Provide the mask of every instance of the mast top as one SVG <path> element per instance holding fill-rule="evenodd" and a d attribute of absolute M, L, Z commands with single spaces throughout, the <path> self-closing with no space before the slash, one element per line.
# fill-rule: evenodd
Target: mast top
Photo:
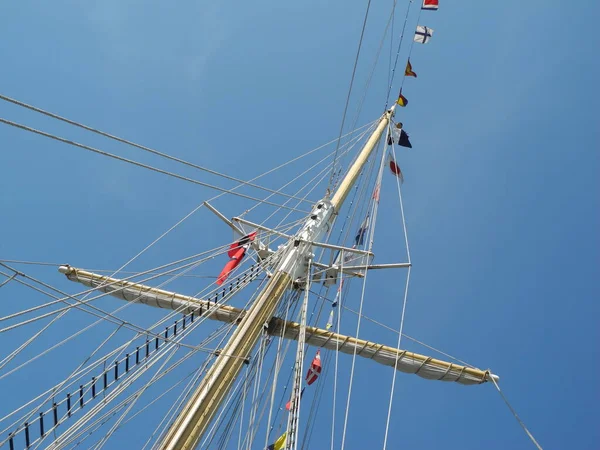
<path fill-rule="evenodd" d="M 335 213 L 339 212 L 340 208 L 360 174 L 365 163 L 372 153 L 380 139 L 383 132 L 388 125 L 394 113 L 395 104 L 390 109 L 385 112 L 381 118 L 376 130 L 370 137 L 360 153 L 350 168 L 331 200 Z"/>

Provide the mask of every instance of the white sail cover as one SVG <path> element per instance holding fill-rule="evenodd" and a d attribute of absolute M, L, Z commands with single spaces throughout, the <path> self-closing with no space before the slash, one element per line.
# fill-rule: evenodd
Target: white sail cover
<path fill-rule="evenodd" d="M 415 353 L 344 335 L 313 327 L 306 327 L 306 343 L 311 346 L 320 347 L 352 355 L 356 349 L 357 355 L 410 374 L 415 374 L 425 379 L 456 382 L 465 385 L 481 384 L 493 378 L 498 382 L 498 377 L 487 371 L 447 362 Z M 194 313 L 215 320 L 230 323 L 238 322 L 246 312 L 241 309 L 167 291 L 127 281 L 111 278 L 68 266 L 61 266 L 59 271 L 66 275 L 68 279 L 97 289 L 122 300 L 139 303 L 155 307 L 179 311 L 186 314 Z M 300 324 L 274 317 L 269 323 L 268 334 L 280 337 L 283 329 L 283 338 L 298 340 Z"/>

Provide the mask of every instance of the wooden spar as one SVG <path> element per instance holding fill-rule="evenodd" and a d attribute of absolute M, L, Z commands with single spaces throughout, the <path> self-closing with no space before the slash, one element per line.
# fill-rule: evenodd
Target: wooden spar
<path fill-rule="evenodd" d="M 340 334 L 314 327 L 307 326 L 306 344 L 348 354 L 353 354 L 354 348 L 359 348 L 356 355 L 393 368 L 395 364 L 397 370 L 411 374 L 415 374 L 426 379 L 456 382 L 465 385 L 479 384 L 488 381 L 493 377 L 498 382 L 498 377 L 480 369 L 472 368 L 436 359 L 427 356 Z M 104 276 L 69 266 L 61 266 L 59 270 L 66 275 L 68 279 L 99 290 L 122 300 L 139 303 L 155 307 L 178 311 L 187 315 L 192 314 L 227 323 L 236 323 L 246 314 L 245 310 L 200 299 L 140 284 Z M 275 317 L 271 317 L 267 332 L 271 335 L 297 341 L 300 324 Z"/>

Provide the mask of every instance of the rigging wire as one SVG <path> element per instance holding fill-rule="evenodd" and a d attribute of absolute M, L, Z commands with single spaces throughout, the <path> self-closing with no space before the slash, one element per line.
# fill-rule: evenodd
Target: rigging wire
<path fill-rule="evenodd" d="M 0 259 L 0 262 L 8 263 L 21 264 L 31 265 L 50 266 L 60 266 L 65 264 L 55 263 L 42 262 L 30 261 L 18 260 L 4 259 Z"/>
<path fill-rule="evenodd" d="M 403 338 L 404 338 L 423 346 L 448 358 L 456 361 L 467 367 L 474 368 L 476 367 L 464 361 L 445 352 L 423 342 L 405 333 L 402 333 Z M 368 316 L 363 313 L 362 318 L 392 332 L 397 335 L 399 332 L 398 330 L 383 323 Z M 355 310 L 345 305 L 342 305 L 341 308 L 358 316 L 358 311 Z M 311 291 L 312 294 L 322 299 L 331 303 L 334 301 L 325 297 L 321 296 L 315 291 Z M 340 279 L 349 279 L 349 277 L 345 277 L 339 276 Z"/>
<path fill-rule="evenodd" d="M 520 418 L 514 409 L 508 401 L 508 400 L 501 390 L 494 377 L 489 377 L 492 381 L 498 392 L 502 398 L 506 405 L 514 416 L 517 421 L 523 429 L 532 442 L 537 448 L 539 450 L 543 450 L 542 448 L 528 429 L 524 423 Z"/>
<path fill-rule="evenodd" d="M 126 380 L 104 398 L 103 402 L 97 404 L 76 422 L 71 426 L 54 442 L 47 448 L 56 449 L 62 448 L 72 442 L 113 412 L 109 411 L 99 418 L 93 423 L 87 423 L 88 420 L 101 411 L 101 409 L 113 400 L 154 365 L 158 363 L 160 359 L 154 359 L 141 366 L 141 370 L 133 375 L 131 378 Z M 151 380 L 143 385 L 139 390 L 113 408 L 113 409 L 125 406 L 133 399 L 137 398 L 137 394 L 148 388 L 149 384 L 156 381 L 155 375 Z M 175 353 L 173 346 L 167 345 L 160 350 L 163 354 L 170 353 L 167 360 L 163 364 L 159 370 L 161 370 L 168 361 Z M 195 352 L 190 352 L 181 359 L 179 363 L 190 357 Z"/>
<path fill-rule="evenodd" d="M 207 358 L 192 380 L 191 379 L 186 387 L 181 393 L 177 399 L 171 406 L 161 421 L 156 427 L 144 445 L 143 450 L 148 446 L 159 430 L 162 430 L 156 437 L 156 441 L 155 443 L 162 439 L 164 435 L 173 421 L 177 412 L 181 409 L 184 403 L 188 398 L 197 382 L 204 373 L 205 375 L 208 365 L 213 358 L 212 356 Z M 226 337 L 230 335 L 232 328 L 230 326 L 226 333 L 223 333 L 223 337 L 219 342 L 218 347 L 221 347 Z"/>
<path fill-rule="evenodd" d="M 238 439 L 237 450 L 241 450 L 242 446 L 242 439 L 243 421 L 243 417 L 245 405 L 246 395 L 248 387 L 247 386 L 248 370 L 247 368 L 246 375 L 246 376 L 244 380 L 244 384 L 241 409 L 240 412 L 239 431 L 238 435 Z"/>
<path fill-rule="evenodd" d="M 202 207 L 204 203 L 202 203 L 193 210 L 150 244 L 142 250 L 119 269 L 113 273 L 113 276 L 150 248 L 170 232 Z M 269 173 L 308 155 L 334 142 L 335 140 L 329 142 L 283 164 L 252 179 L 251 182 Z M 45 263 L 28 261 L 8 260 L 4 260 L 4 262 L 11 262 L 27 264 L 54 265 L 53 263 Z M 364 125 L 350 133 L 355 132 L 368 126 L 371 127 L 374 125 L 375 121 L 368 124 Z M 222 193 L 209 200 L 213 200 L 225 194 Z M 242 185 L 232 188 L 236 189 Z M 307 170 L 303 173 L 309 172 Z"/>
<path fill-rule="evenodd" d="M 362 97 L 357 108 L 352 128 L 355 128 L 359 118 L 376 69 L 379 61 L 380 55 L 384 45 L 386 37 L 391 26 L 390 59 L 389 63 L 390 67 L 388 70 L 388 83 L 391 83 L 390 78 L 391 60 L 393 36 L 393 30 L 395 11 L 397 0 L 393 0 L 392 10 L 391 11 L 387 23 L 380 41 L 378 49 L 369 75 L 364 87 Z M 333 184 L 337 186 L 337 176 Z M 387 111 L 387 103 L 385 109 Z"/>
<path fill-rule="evenodd" d="M 395 12 L 395 8 L 397 0 L 394 0 L 393 6 L 381 39 L 379 45 L 373 65 L 370 73 L 366 83 L 365 84 L 363 95 L 359 104 L 355 117 L 352 128 L 355 127 L 358 120 L 368 92 L 373 77 L 386 39 L 389 28 L 392 26 L 392 30 L 391 37 L 393 40 L 393 23 Z M 388 73 L 388 79 L 391 77 Z M 387 111 L 387 104 L 385 109 Z"/>
<path fill-rule="evenodd" d="M 333 161 L 332 170 L 329 182 L 329 187 L 331 186 L 335 172 L 336 165 L 337 155 L 341 140 L 346 117 L 353 86 L 355 76 L 365 31 L 370 8 L 371 0 L 368 0 L 359 41 L 356 55 L 352 72 L 352 74 L 348 92 L 345 105 L 341 124 L 338 139 L 336 144 L 336 148 Z"/>
<path fill-rule="evenodd" d="M 0 317 L 0 322 L 14 318 L 67 300 L 85 294 L 89 294 L 103 287 L 107 287 L 127 281 L 131 280 L 139 276 L 149 274 L 154 275 L 137 282 L 142 283 L 159 277 L 169 275 L 179 270 L 185 269 L 185 272 L 178 273 L 171 280 L 167 280 L 161 283 L 159 287 L 163 286 L 177 278 L 183 276 L 198 265 L 214 258 L 229 251 L 231 243 L 229 243 L 207 251 L 187 257 L 171 263 L 141 272 L 132 272 L 132 276 L 110 282 L 107 282 L 74 295 L 65 294 L 55 288 L 15 270 L 0 261 L 0 265 L 6 267 L 10 270 L 43 286 L 60 293 L 65 296 L 60 298 L 20 280 L 15 280 L 20 283 L 55 299 L 55 300 L 44 304 L 14 313 L 8 316 Z M 105 292 L 85 301 L 76 299 L 77 303 L 25 321 L 0 330 L 0 333 L 32 322 L 60 312 L 64 310 L 75 308 L 80 309 L 81 304 L 99 311 L 106 316 L 110 316 L 110 314 L 94 306 L 88 305 L 92 300 L 111 295 L 110 293 Z M 166 271 L 161 273 L 155 273 L 155 269 L 162 269 L 199 256 L 206 256 L 203 258 Z M 125 323 L 120 319 L 112 316 L 111 318 L 119 323 Z M 99 317 L 97 314 L 87 310 L 83 311 Z M 196 297 L 203 291 L 195 296 Z"/>
<path fill-rule="evenodd" d="M 6 278 L 7 279 L 0 283 L 0 288 L 7 284 L 14 279 L 15 279 L 18 274 L 17 272 L 14 272 L 12 276 L 2 273 L 2 275 L 6 277 Z"/>
<path fill-rule="evenodd" d="M 123 162 L 178 179 L 198 185 L 257 202 L 267 204 L 272 206 L 281 207 L 279 204 L 262 200 L 256 197 L 240 193 L 233 190 L 224 188 L 184 176 L 143 163 L 108 152 L 55 135 L 23 125 L 0 117 L 0 122 L 20 129 L 52 139 L 66 144 Z M 307 213 L 306 211 L 300 210 L 296 211 Z"/>
<path fill-rule="evenodd" d="M 361 172 L 362 182 L 356 184 L 354 195 L 350 204 L 349 211 L 344 224 L 337 239 L 337 243 L 345 242 L 352 230 L 349 226 L 345 231 L 343 239 L 344 227 L 347 222 L 353 223 L 360 208 L 359 217 L 363 217 L 364 211 L 364 201 L 367 197 L 368 190 L 372 182 L 372 178 L 374 171 L 375 156 L 373 157 L 370 164 Z M 324 381 L 328 373 L 327 369 L 325 371 L 323 382 L 319 384 L 315 395 L 311 404 L 308 423 L 303 436 L 302 448 L 304 449 L 310 442 L 314 428 L 315 420 L 315 413 L 319 406 L 322 398 L 321 393 L 324 389 L 325 385 Z M 328 351 L 323 362 L 326 368 L 328 368 L 331 357 L 331 353 Z M 318 323 L 322 312 L 324 304 L 322 302 L 314 323 Z M 342 288 L 347 292 L 351 286 L 347 282 Z M 310 318 L 312 318 L 317 305 L 316 303 Z M 352 207 L 356 200 L 356 204 L 354 208 Z M 341 312 L 337 318 L 341 317 Z M 341 301 L 345 296 L 340 298 Z"/>
<path fill-rule="evenodd" d="M 145 391 L 146 390 L 139 392 L 139 394 L 124 413 L 121 416 L 119 420 L 112 428 L 108 435 L 105 435 L 103 438 L 95 448 L 101 448 L 102 446 L 112 434 L 120 427 L 120 423 L 124 420 L 126 416 Z M 219 343 L 220 346 L 229 334 L 230 334 L 234 327 L 234 323 L 230 324 L 226 324 L 220 328 L 225 331 Z M 203 367 L 206 368 L 210 359 L 211 358 L 207 358 Z M 199 373 L 201 374 L 203 370 L 200 370 Z M 191 334 L 188 331 L 187 335 Z M 182 337 L 181 340 L 182 340 L 186 337 Z M 200 325 L 196 325 L 197 328 Z M 166 360 L 163 365 L 166 364 Z"/>
<path fill-rule="evenodd" d="M 231 416 L 222 434 L 219 446 L 219 449 L 223 448 L 231 437 L 233 429 L 233 424 L 237 416 L 237 411 L 240 406 L 240 400 L 238 397 L 236 405 L 230 404 L 235 408 L 235 412 Z M 266 402 L 262 409 L 258 420 L 254 428 L 249 427 L 245 435 L 244 440 L 241 440 L 241 428 L 240 431 L 240 436 L 238 440 L 238 449 L 242 448 L 251 433 L 256 433 L 263 416 L 266 406 Z M 288 305 L 298 297 L 298 293 L 292 292 L 285 296 L 288 298 L 282 302 L 275 315 L 278 316 L 283 315 L 283 310 L 286 309 L 286 305 Z M 266 400 L 267 389 L 267 385 L 265 384 L 258 400 L 250 404 L 250 408 L 253 409 L 261 403 Z M 275 361 L 271 366 L 269 373 L 265 379 L 270 379 L 276 368 Z M 292 341 L 288 341 L 284 353 L 284 357 L 285 357 Z M 270 348 L 272 344 L 272 340 L 268 340 L 268 348 Z M 244 412 L 240 411 L 240 417 Z M 280 344 L 277 348 L 279 353 Z M 240 421 L 240 427 L 243 425 Z M 213 441 L 211 440 L 208 445 Z"/>
<path fill-rule="evenodd" d="M 173 422 L 175 414 L 182 407 L 183 403 L 189 396 L 194 385 L 190 383 L 187 388 L 187 392 L 182 395 L 178 406 L 174 409 L 175 403 L 167 413 L 166 418 L 169 413 L 173 412 L 170 417 L 163 429 L 157 438 L 157 441 L 161 439 L 167 431 L 169 426 Z M 252 300 L 259 291 L 265 281 L 264 279 L 255 290 L 254 295 L 251 295 L 245 305 L 245 308 L 248 308 Z M 202 371 L 204 372 L 207 368 L 210 361 L 211 360 L 207 360 L 203 366 Z M 152 438 L 152 435 L 143 447 L 145 448 Z M 219 343 L 220 347 L 223 343 L 226 335 L 224 335 L 223 339 Z M 163 418 L 163 420 L 157 429 L 162 426 L 165 421 Z M 255 363 L 253 360 L 253 367 Z"/>
<path fill-rule="evenodd" d="M 285 316 L 287 320 L 289 312 L 289 306 L 294 302 L 294 307 L 291 314 L 293 316 L 298 304 L 299 292 L 290 292 L 287 296 L 287 301 L 283 301 L 279 308 L 279 309 L 275 316 Z M 265 379 L 270 379 L 272 375 L 275 379 L 279 373 L 284 360 L 293 341 L 288 339 L 287 341 L 278 366 L 277 361 L 273 362 L 269 373 Z M 266 398 L 267 390 L 267 385 L 265 385 L 261 394 L 260 402 L 265 401 L 255 428 L 258 428 L 267 407 L 268 396 Z M 282 410 L 281 406 L 286 396 L 287 390 L 292 372 L 290 371 L 287 382 L 278 404 L 278 411 L 275 417 L 276 418 Z M 271 424 L 270 418 L 267 422 L 267 428 L 265 436 L 267 447 L 270 433 L 274 428 Z M 283 336 L 283 330 L 282 333 L 279 337 L 279 341 L 277 349 L 277 356 L 281 355 L 281 344 Z M 250 431 L 249 429 L 245 434 L 245 438 L 241 443 L 242 447 L 245 443 Z M 278 430 L 281 428 L 283 417 L 281 418 Z M 288 311 L 284 314 L 284 309 Z"/>
<path fill-rule="evenodd" d="M 343 224 L 336 242 L 339 244 L 346 241 L 351 231 L 350 227 L 345 228 L 347 223 L 353 223 L 360 206 L 362 205 L 368 188 L 373 171 L 375 158 L 372 158 L 370 165 L 364 168 L 360 175 L 361 179 L 366 181 L 356 183 L 353 196 L 348 209 L 348 213 Z M 314 414 L 319 405 L 322 398 L 320 394 L 324 388 L 324 383 L 320 383 L 317 388 L 317 392 L 311 404 L 308 423 L 303 436 L 302 448 L 309 444 L 314 426 Z M 325 356 L 324 362 L 325 368 L 329 367 L 329 362 L 332 355 L 328 352 Z M 322 303 L 314 323 L 318 323 L 323 307 Z M 350 286 L 348 282 L 343 288 L 347 293 Z M 311 320 L 317 305 L 316 303 L 311 314 Z M 359 216 L 364 213 L 364 206 L 362 206 Z M 328 373 L 328 369 L 325 370 L 324 378 Z M 341 314 L 337 314 L 339 319 Z M 321 292 L 324 286 L 321 286 Z M 327 292 L 329 291 L 329 287 L 327 287 Z"/>
<path fill-rule="evenodd" d="M 332 412 L 331 441 L 331 450 L 334 450 L 335 436 L 335 412 L 337 397 L 337 383 L 338 379 L 339 357 L 339 342 L 340 341 L 336 340 L 334 376 L 334 388 L 332 401 L 333 405 Z M 339 289 L 336 295 L 341 310 L 342 302 L 343 289 Z M 338 313 L 336 318 L 337 322 L 335 330 L 339 333 L 341 324 L 341 313 Z M 344 257 L 343 251 L 342 250 L 340 262 L 341 260 L 339 275 L 340 277 L 342 275 Z M 340 288 L 343 286 L 340 284 Z"/>
<path fill-rule="evenodd" d="M 285 319 L 280 336 L 278 340 L 277 352 L 274 364 L 274 370 L 270 401 L 269 406 L 269 412 L 266 425 L 267 429 L 265 435 L 265 447 L 268 447 L 268 443 L 270 435 L 270 429 L 271 423 L 276 390 L 280 372 L 283 365 L 283 360 L 288 349 L 289 345 L 286 348 L 284 356 L 281 358 L 281 347 L 283 342 L 283 338 L 287 325 L 290 309 L 290 303 L 291 296 L 289 296 L 286 305 Z"/>
<path fill-rule="evenodd" d="M 126 420 L 121 426 L 121 427 L 128 423 L 151 406 L 158 401 L 193 375 L 197 373 L 197 370 L 194 370 L 181 379 L 164 391 L 150 402 Z M 83 438 L 74 445 L 75 448 L 82 443 L 88 437 L 92 435 L 94 431 L 91 431 Z M 107 422 L 106 421 L 99 425 L 102 426 Z"/>
<path fill-rule="evenodd" d="M 188 274 L 179 276 L 182 278 L 212 279 L 217 279 L 217 276 L 209 275 L 205 275 Z M 100 273 L 114 273 L 116 269 L 97 269 L 81 267 L 81 269 L 89 272 Z M 0 259 L 0 262 L 7 263 L 18 264 L 22 264 L 25 262 L 18 260 L 8 260 Z M 43 266 L 49 266 L 58 267 L 63 266 L 66 264 L 54 263 L 48 263 L 39 265 Z M 140 273 L 139 271 L 125 271 L 121 270 L 120 273 L 123 274 L 132 275 L 132 274 L 136 275 Z M 151 272 L 147 272 L 148 275 L 153 275 L 166 276 L 162 273 Z M 2 317 L 1 320 L 5 320 L 6 317 Z"/>
<path fill-rule="evenodd" d="M 351 150 L 357 143 L 362 138 L 373 129 L 374 129 L 376 125 L 376 121 L 370 124 L 370 126 L 361 132 L 358 136 L 351 139 L 339 148 L 349 147 L 344 151 L 344 155 Z M 332 156 L 331 152 L 330 154 L 325 157 L 285 184 L 280 188 L 282 189 L 286 187 L 315 168 L 320 166 L 325 160 Z M 268 216 L 262 223 L 264 223 L 279 211 L 276 210 Z M 325 168 L 321 170 L 317 176 L 321 174 L 323 171 L 327 171 L 329 166 L 333 165 L 333 162 L 328 164 Z M 254 205 L 244 213 L 244 215 L 250 212 L 260 205 Z M 283 205 L 287 205 L 292 199 L 288 199 Z M 298 196 L 299 193 L 304 187 L 297 191 Z M 308 186 L 312 181 L 312 180 L 307 183 Z M 270 199 L 269 195 L 266 199 Z"/>
<path fill-rule="evenodd" d="M 352 138 L 349 142 L 345 143 L 344 146 L 348 145 L 348 149 L 345 150 L 341 155 L 342 157 L 348 153 L 349 151 L 353 149 L 354 145 L 358 143 L 361 139 L 373 129 L 375 128 L 375 124 L 374 124 L 356 137 Z M 323 180 L 329 167 L 326 167 L 316 175 L 308 184 L 313 186 L 306 195 L 307 196 L 318 187 Z M 279 223 L 278 226 L 293 212 L 289 211 L 286 215 Z M 273 212 L 265 221 L 272 217 L 274 214 Z M 317 177 L 320 177 L 318 181 L 315 181 Z M 354 140 L 354 143 L 351 141 Z"/>
<path fill-rule="evenodd" d="M 38 284 L 65 296 L 60 298 L 30 284 L 16 278 L 16 281 L 45 295 L 55 299 L 54 301 L 18 312 L 6 317 L 0 318 L 1 321 L 17 317 L 24 314 L 61 302 L 66 302 L 67 299 L 73 299 L 76 303 L 67 306 L 6 327 L 0 330 L 0 333 L 2 333 L 47 317 L 74 309 L 79 309 L 94 316 L 99 317 L 98 313 L 94 313 L 81 307 L 85 306 L 98 311 L 104 315 L 103 320 L 135 328 L 136 326 L 130 322 L 120 319 L 113 314 L 106 312 L 100 308 L 90 304 L 94 300 L 103 297 L 112 295 L 110 292 L 105 292 L 86 300 L 81 300 L 76 297 L 86 292 L 89 293 L 106 286 L 117 284 L 124 280 L 119 280 L 99 286 L 75 295 L 71 295 L 29 276 L 22 275 Z M 213 255 L 202 260 L 193 262 L 164 272 L 162 276 L 166 275 L 186 267 L 188 271 L 192 269 L 208 259 L 212 259 Z M 176 274 L 173 279 L 164 281 L 159 287 L 168 283 L 179 276 Z M 156 275 L 141 281 L 143 282 L 159 277 Z M 128 278 L 133 278 L 138 275 L 136 275 Z M 1 263 L 0 265 L 8 267 Z"/>
<path fill-rule="evenodd" d="M 347 429 L 348 417 L 352 392 L 354 372 L 357 350 L 355 346 L 353 353 L 350 375 L 350 379 L 346 407 L 342 437 L 341 449 L 344 450 Z M 368 273 L 369 271 L 365 271 L 362 285 L 358 320 L 355 334 L 358 339 L 360 330 L 362 310 L 363 308 Z M 371 206 L 369 214 L 372 216 L 372 223 L 376 219 L 375 215 L 377 211 L 375 207 L 375 202 L 373 202 L 373 206 Z M 369 244 L 369 251 L 371 251 L 373 243 L 370 239 Z M 383 155 L 382 160 L 383 162 Z"/>
<path fill-rule="evenodd" d="M 293 196 L 261 186 L 248 181 L 243 180 L 184 160 L 136 143 L 85 125 L 50 112 L 9 97 L 4 95 L 0 94 L 0 99 L 39 113 L 58 120 L 83 129 L 102 136 L 134 147 L 153 154 L 214 175 L 237 182 L 243 185 L 252 187 L 283 196 L 291 198 L 296 198 Z"/>
<path fill-rule="evenodd" d="M 395 13 L 396 6 L 397 0 L 392 0 L 392 20 L 390 38 L 389 54 L 388 67 L 388 86 L 391 82 L 392 60 L 392 54 L 394 35 Z"/>
<path fill-rule="evenodd" d="M 404 294 L 398 336 L 396 351 L 397 353 L 396 360 L 394 364 L 394 368 L 397 364 L 399 359 L 399 348 L 400 350 L 403 332 L 405 316 L 412 265 L 408 267 Z M 400 206 L 402 223 L 407 255 L 408 262 L 411 263 L 410 251 L 409 247 L 406 223 L 403 202 L 399 178 L 395 177 L 396 181 Z M 397 371 L 393 371 L 389 403 L 384 437 L 383 450 L 387 448 L 389 426 L 391 417 L 392 407 Z M 392 142 L 392 153 L 395 161 L 396 159 L 395 150 L 393 140 Z M 388 126 L 388 132 L 391 132 L 391 128 Z"/>
<path fill-rule="evenodd" d="M 249 439 L 250 433 L 254 434 L 257 432 L 267 407 L 270 404 L 267 387 L 266 383 L 260 395 L 259 403 L 264 403 L 259 416 L 259 419 L 254 428 L 254 430 L 251 429 L 247 430 L 242 446 L 248 438 Z M 284 308 L 289 312 L 288 304 L 295 303 L 291 313 L 293 316 L 299 306 L 298 300 L 300 296 L 300 292 L 296 291 L 289 293 L 287 301 L 282 302 L 279 308 L 278 315 L 282 315 Z M 288 340 L 286 343 L 282 358 L 280 360 L 279 369 L 277 366 L 277 358 L 273 363 L 269 372 L 265 379 L 266 380 L 270 379 L 272 375 L 276 379 L 274 374 L 278 374 L 292 344 L 293 340 Z M 279 339 L 277 350 L 279 353 L 281 350 L 281 344 L 284 333 L 282 329 Z M 281 411 L 281 404 L 287 390 L 287 383 L 283 394 L 279 403 L 278 413 Z M 273 428 L 269 429 L 270 421 L 267 421 L 266 442 L 268 442 L 270 430 Z M 283 420 L 283 416 L 280 422 L 280 427 Z M 296 318 L 297 321 L 300 313 L 299 312 Z M 288 385 L 290 379 L 288 377 Z"/>
<path fill-rule="evenodd" d="M 83 330 L 81 330 L 65 340 L 32 359 L 36 359 L 54 348 L 61 345 L 68 340 L 78 335 L 100 322 L 100 319 Z M 83 364 L 85 364 L 85 360 L 71 375 L 68 379 L 63 382 L 58 388 L 60 390 L 68 380 L 74 376 L 80 376 L 82 372 L 76 373 Z M 164 322 L 177 313 L 177 311 L 172 312 L 174 313 L 168 315 L 153 326 L 154 328 Z M 196 325 L 198 325 L 208 318 L 211 314 L 213 313 L 209 310 L 204 318 L 196 322 Z M 124 349 L 126 345 L 131 344 L 134 340 L 143 334 L 138 332 L 138 334 L 131 339 L 128 343 L 123 346 L 121 351 Z M 30 362 L 29 360 L 17 368 L 6 374 L 3 377 L 17 370 Z M 117 309 L 117 311 L 121 310 L 130 305 L 130 303 L 128 303 L 122 307 Z M 57 389 L 52 389 L 54 395 L 56 395 Z M 48 402 L 48 399 L 43 402 L 42 403 Z M 160 339 L 164 341 L 166 339 L 162 338 Z M 9 416 L 15 413 L 13 411 Z M 106 360 L 107 356 L 102 359 Z M 94 365 L 89 368 L 93 369 Z M 211 310 L 214 311 L 216 307 Z M 185 346 L 188 344 L 181 344 Z M 90 356 L 86 359 L 89 360 Z M 69 383 L 72 384 L 73 382 Z M 103 361 L 98 361 L 101 362 Z M 49 392 L 51 391 L 46 391 Z M 20 408 L 21 409 L 24 407 Z"/>
<path fill-rule="evenodd" d="M 251 296 L 251 297 L 246 304 L 246 308 L 249 307 L 250 303 L 255 296 L 255 294 L 256 296 L 263 285 L 261 282 L 261 286 L 260 284 L 255 291 L 255 292 L 254 296 Z M 265 279 L 267 278 L 263 279 L 263 283 L 267 280 Z M 163 432 L 163 433 L 166 432 L 166 428 Z M 207 363 L 208 365 L 208 362 Z M 162 433 L 161 434 L 162 436 Z"/>
<path fill-rule="evenodd" d="M 213 339 L 221 333 L 214 334 L 214 337 L 210 337 L 204 340 L 205 343 L 207 343 Z M 179 341 L 180 341 L 186 337 L 189 333 L 188 333 L 181 335 L 180 333 Z M 196 321 L 192 328 L 195 327 L 199 326 L 202 321 Z M 227 328 L 230 324 L 227 324 L 220 328 L 222 329 L 222 330 Z M 192 354 L 196 352 L 196 350 L 192 352 Z M 94 426 L 93 424 L 90 426 Z M 190 330 L 189 327 L 188 330 Z"/>
<path fill-rule="evenodd" d="M 399 56 L 404 37 L 406 27 L 408 20 L 408 18 L 413 1 L 414 0 L 409 0 L 409 4 L 408 4 L 400 38 L 397 49 L 394 65 L 388 87 L 386 98 L 386 111 L 389 104 L 390 95 L 393 84 Z M 415 41 L 411 41 L 408 58 L 409 60 L 412 53 L 412 49 Z M 400 92 L 401 91 L 406 77 L 403 77 L 400 88 Z M 421 13 L 421 9 L 418 16 L 417 21 L 418 23 Z"/>
<path fill-rule="evenodd" d="M 218 345 L 220 346 L 227 335 L 231 330 L 233 326 L 233 324 L 225 324 L 221 329 L 221 330 L 226 329 L 227 333 L 225 333 L 225 334 Z M 200 376 L 201 372 L 206 368 L 210 360 L 206 360 L 204 364 L 199 373 L 198 376 Z M 175 405 L 176 404 L 174 404 L 169 411 L 165 417 L 161 423 L 162 424 Z M 190 389 L 193 385 L 193 379 L 188 386 Z M 130 398 L 123 402 L 122 405 L 126 404 L 131 398 L 130 396 Z M 133 417 L 126 421 L 125 422 L 125 423 L 129 422 Z M 246 308 L 251 300 L 251 299 L 250 299 L 246 305 Z M 145 446 L 143 447 L 145 448 L 149 442 L 149 441 L 147 441 Z M 154 435 L 154 432 L 153 434 L 150 438 L 150 441 L 151 440 Z M 257 287 L 257 291 L 258 293 L 258 289 L 261 287 Z M 222 332 L 217 333 L 222 335 Z M 107 417 L 106 413 L 104 417 Z M 113 410 L 115 410 L 114 407 Z M 180 397 L 181 399 L 181 394 Z M 136 415 L 138 414 L 137 412 Z"/>

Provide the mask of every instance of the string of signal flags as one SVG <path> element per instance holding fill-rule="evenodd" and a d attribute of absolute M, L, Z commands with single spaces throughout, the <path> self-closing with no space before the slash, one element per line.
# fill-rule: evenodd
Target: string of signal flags
<path fill-rule="evenodd" d="M 415 33 L 413 38 L 413 42 L 424 44 L 426 44 L 431 40 L 434 30 L 426 26 L 417 25 Z M 422 10 L 437 11 L 439 6 L 439 0 L 422 0 Z M 409 56 L 405 69 L 404 76 L 417 78 L 417 74 L 413 69 Z M 402 93 L 402 89 L 401 87 L 396 103 L 402 107 L 406 107 L 408 103 L 407 98 Z"/>
<path fill-rule="evenodd" d="M 394 142 L 401 146 L 411 148 L 413 148 L 409 140 L 409 136 L 402 128 L 402 123 L 397 123 L 392 129 L 388 139 L 388 145 L 392 145 Z M 434 30 L 426 26 L 421 25 L 417 25 L 413 38 L 413 43 L 427 44 L 432 38 Z M 437 11 L 439 6 L 439 0 L 422 0 L 421 10 Z M 417 74 L 414 70 L 410 58 L 410 52 L 405 68 L 404 77 L 412 77 L 417 78 Z M 390 159 L 390 170 L 403 181 L 403 178 L 399 167 L 395 161 Z M 408 104 L 408 100 L 403 94 L 401 86 L 396 103 L 401 107 L 406 107 Z"/>

